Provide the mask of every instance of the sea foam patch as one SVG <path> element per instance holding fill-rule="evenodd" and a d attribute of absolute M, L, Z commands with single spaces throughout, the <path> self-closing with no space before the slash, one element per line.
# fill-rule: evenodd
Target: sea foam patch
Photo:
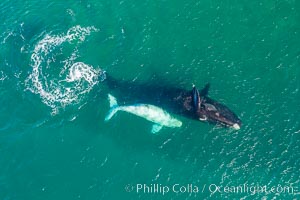
<path fill-rule="evenodd" d="M 52 108 L 54 114 L 57 113 L 58 108 L 67 106 L 67 105 L 80 103 L 85 96 L 98 82 L 98 78 L 102 71 L 82 62 L 75 62 L 79 57 L 78 48 L 77 50 L 79 44 L 84 42 L 87 36 L 94 32 L 100 31 L 94 27 L 86 27 L 76 26 L 69 29 L 66 34 L 55 35 L 47 34 L 36 44 L 31 57 L 31 61 L 32 69 L 31 73 L 25 81 L 26 88 L 32 92 L 39 95 L 45 104 Z M 67 58 L 66 55 L 70 55 Z"/>

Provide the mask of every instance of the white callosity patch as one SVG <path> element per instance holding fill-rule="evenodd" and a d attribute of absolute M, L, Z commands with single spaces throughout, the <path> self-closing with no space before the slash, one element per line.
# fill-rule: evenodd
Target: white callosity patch
<path fill-rule="evenodd" d="M 85 41 L 85 38 L 93 32 L 99 31 L 94 27 L 90 27 L 84 28 L 80 26 L 76 26 L 69 29 L 66 34 L 54 35 L 46 34 L 43 39 L 38 42 L 35 47 L 31 56 L 32 72 L 26 80 L 25 83 L 27 89 L 36 94 L 39 94 L 43 102 L 52 108 L 55 113 L 58 107 L 80 102 L 81 98 L 92 89 L 94 85 L 98 83 L 98 76 L 102 73 L 100 69 L 94 69 L 93 67 L 82 62 L 74 62 L 79 57 L 76 45 Z M 65 55 L 64 48 L 63 50 L 64 44 L 68 45 L 73 45 L 71 56 L 64 60 L 60 61 L 59 56 Z M 62 65 L 62 68 L 57 66 Z"/>

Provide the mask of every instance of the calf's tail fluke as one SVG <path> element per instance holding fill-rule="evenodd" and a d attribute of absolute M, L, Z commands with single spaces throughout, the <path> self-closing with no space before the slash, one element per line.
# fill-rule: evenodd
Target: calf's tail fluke
<path fill-rule="evenodd" d="M 110 109 L 108 113 L 105 118 L 105 121 L 107 121 L 111 119 L 119 109 L 119 107 L 117 103 L 117 101 L 115 97 L 109 94 L 108 93 L 108 98 L 110 105 Z"/>

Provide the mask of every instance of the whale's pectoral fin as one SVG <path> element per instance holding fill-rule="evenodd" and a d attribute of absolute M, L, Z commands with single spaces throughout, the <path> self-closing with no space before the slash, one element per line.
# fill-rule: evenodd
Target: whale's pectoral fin
<path fill-rule="evenodd" d="M 151 133 L 152 132 L 154 134 L 158 133 L 162 128 L 163 126 L 158 124 L 154 124 L 152 127 Z"/>
<path fill-rule="evenodd" d="M 193 86 L 192 95 L 192 99 L 194 108 L 196 112 L 200 109 L 201 104 L 201 100 L 199 92 L 196 88 L 197 87 Z"/>
<path fill-rule="evenodd" d="M 209 87 L 210 89 L 210 85 L 211 84 L 207 83 L 204 88 L 200 91 L 200 95 L 203 96 L 207 96 L 208 95 Z"/>

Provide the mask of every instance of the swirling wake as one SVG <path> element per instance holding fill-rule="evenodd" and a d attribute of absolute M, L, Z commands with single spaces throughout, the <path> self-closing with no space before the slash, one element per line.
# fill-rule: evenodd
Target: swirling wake
<path fill-rule="evenodd" d="M 39 95 L 45 104 L 52 108 L 54 114 L 57 113 L 58 108 L 67 106 L 67 105 L 79 103 L 93 87 L 97 84 L 99 80 L 98 78 L 102 73 L 101 69 L 96 69 L 82 62 L 74 62 L 79 58 L 77 47 L 79 43 L 85 42 L 85 38 L 93 32 L 100 31 L 94 27 L 83 28 L 79 26 L 76 26 L 69 29 L 66 34 L 54 35 L 47 34 L 37 43 L 31 56 L 32 72 L 25 81 L 26 88 L 32 92 Z M 71 55 L 64 60 L 60 59 L 70 51 L 71 51 Z"/>

